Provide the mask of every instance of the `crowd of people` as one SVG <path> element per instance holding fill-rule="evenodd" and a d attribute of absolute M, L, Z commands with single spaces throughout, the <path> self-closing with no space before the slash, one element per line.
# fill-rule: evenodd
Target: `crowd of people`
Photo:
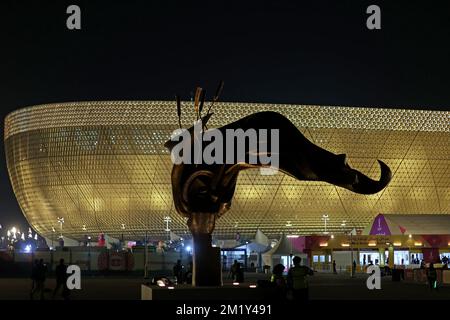
<path fill-rule="evenodd" d="M 174 265 L 173 270 L 173 275 L 177 280 L 177 284 L 181 284 L 184 283 L 188 284 L 192 284 L 193 266 L 193 262 L 191 261 L 187 270 L 184 269 L 186 268 L 182 265 L 181 260 L 177 260 L 177 263 Z"/>
<path fill-rule="evenodd" d="M 308 277 L 314 274 L 313 270 L 306 266 L 301 266 L 301 258 L 296 255 L 293 259 L 293 266 L 288 271 L 286 279 L 283 274 L 285 267 L 283 264 L 278 264 L 273 267 L 272 275 L 270 280 L 275 290 L 274 298 L 278 300 L 305 301 L 309 299 L 309 292 Z"/>
<path fill-rule="evenodd" d="M 289 270 L 286 277 L 283 274 L 286 267 L 282 264 L 278 264 L 273 267 L 272 275 L 269 282 L 274 293 L 273 298 L 279 300 L 286 300 L 301 301 L 308 300 L 309 294 L 308 277 L 314 274 L 312 270 L 309 267 L 301 265 L 301 258 L 297 256 L 293 257 L 293 265 Z M 187 271 L 185 271 L 180 259 L 179 259 L 173 268 L 173 276 L 176 277 L 178 285 L 183 283 L 192 284 L 192 261 Z M 235 259 L 230 269 L 230 276 L 233 282 L 244 283 L 244 269 L 241 264 Z"/>
<path fill-rule="evenodd" d="M 244 269 L 241 264 L 236 260 L 234 260 L 234 262 L 230 270 L 231 277 L 233 280 L 233 282 L 237 282 L 239 283 L 244 282 Z"/>
<path fill-rule="evenodd" d="M 48 270 L 47 266 L 42 259 L 38 260 L 36 259 L 32 267 L 31 275 L 32 285 L 30 293 L 30 299 L 33 300 L 37 294 L 40 300 L 45 300 L 45 292 L 51 292 L 51 289 L 47 289 L 45 285 L 47 277 Z M 55 269 L 56 281 L 56 285 L 53 291 L 52 298 L 55 299 L 59 291 L 61 291 L 61 296 L 64 300 L 68 300 L 70 295 L 70 291 L 67 286 L 67 280 L 68 276 L 67 271 L 67 266 L 64 262 L 64 259 L 60 259 L 59 264 Z"/>
<path fill-rule="evenodd" d="M 189 263 L 189 267 L 186 271 L 184 265 L 182 265 L 181 260 L 178 260 L 176 264 L 174 265 L 173 270 L 173 275 L 177 280 L 177 284 L 192 284 L 193 263 L 191 262 Z M 244 269 L 241 263 L 234 259 L 234 262 L 230 269 L 230 277 L 234 282 L 238 282 L 240 283 L 244 282 Z"/>

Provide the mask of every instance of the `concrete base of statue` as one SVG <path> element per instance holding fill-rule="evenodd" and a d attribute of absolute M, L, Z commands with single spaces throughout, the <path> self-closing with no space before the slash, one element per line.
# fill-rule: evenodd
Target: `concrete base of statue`
<path fill-rule="evenodd" d="M 250 284 L 230 285 L 215 287 L 194 287 L 190 285 L 179 285 L 172 288 L 166 287 L 150 286 L 142 283 L 141 288 L 141 300 L 177 300 L 181 301 L 192 300 L 208 300 L 212 301 L 227 300 L 264 300 L 267 295 L 267 291 L 257 288 L 251 288 Z"/>

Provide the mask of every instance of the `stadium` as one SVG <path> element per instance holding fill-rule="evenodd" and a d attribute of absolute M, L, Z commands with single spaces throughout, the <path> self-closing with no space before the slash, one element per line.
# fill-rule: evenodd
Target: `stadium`
<path fill-rule="evenodd" d="M 102 233 L 131 240 L 140 239 L 146 234 L 156 239 L 167 236 L 166 228 L 179 235 L 189 237 L 185 219 L 176 212 L 172 202 L 171 173 L 172 165 L 169 152 L 164 148 L 164 144 L 178 125 L 175 103 L 170 101 L 98 101 L 48 104 L 22 108 L 8 115 L 5 121 L 5 144 L 8 170 L 13 189 L 23 213 L 30 224 L 40 234 L 48 238 L 59 228 L 58 218 L 64 218 L 63 235 L 73 239 L 83 239 L 87 233 L 94 236 Z M 392 169 L 393 178 L 387 188 L 374 195 L 357 194 L 323 182 L 298 181 L 281 173 L 269 176 L 260 174 L 259 170 L 246 170 L 240 174 L 231 210 L 217 221 L 214 236 L 218 239 L 234 239 L 238 233 L 242 237 L 253 238 L 258 229 L 268 236 L 277 237 L 281 234 L 312 235 L 327 232 L 341 233 L 343 222 L 355 230 L 364 230 L 378 214 L 412 215 L 450 215 L 450 113 L 443 111 L 428 111 L 401 109 L 224 102 L 215 104 L 209 127 L 218 127 L 258 111 L 276 111 L 290 119 L 310 141 L 336 154 L 346 154 L 350 166 L 375 179 L 381 175 L 377 159 L 382 160 Z M 195 119 L 193 102 L 185 102 L 182 111 L 182 127 L 190 127 Z"/>

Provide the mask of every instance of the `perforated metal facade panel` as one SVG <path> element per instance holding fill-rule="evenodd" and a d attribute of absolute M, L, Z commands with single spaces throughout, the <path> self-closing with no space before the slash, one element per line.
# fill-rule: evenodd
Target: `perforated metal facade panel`
<path fill-rule="evenodd" d="M 150 101 L 112 102 L 83 102 L 43 105 L 21 109 L 9 115 L 5 121 L 5 141 L 8 169 L 16 197 L 27 219 L 39 233 L 50 237 L 52 228 L 58 226 L 57 216 L 65 217 L 63 232 L 68 237 L 81 238 L 86 234 L 95 235 L 103 231 L 116 237 L 124 232 L 125 238 L 141 238 L 147 229 L 153 237 L 166 237 L 164 216 L 171 216 L 170 228 L 176 233 L 189 235 L 184 219 L 175 212 L 172 203 L 170 175 L 172 165 L 169 154 L 163 145 L 177 125 L 176 109 L 173 102 Z M 329 214 L 328 231 L 340 232 L 342 220 L 346 220 L 347 227 L 364 228 L 377 213 L 424 214 L 450 214 L 450 112 L 395 109 L 230 103 L 220 103 L 215 106 L 210 126 L 220 126 L 257 111 L 270 110 L 284 114 L 313 142 L 335 153 L 346 153 L 351 166 L 376 179 L 380 176 L 376 158 L 389 164 L 394 177 L 386 189 L 376 195 L 360 195 L 325 183 L 297 181 L 285 175 L 261 176 L 258 170 L 243 171 L 240 175 L 232 209 L 217 221 L 215 236 L 219 238 L 235 237 L 236 231 L 251 238 L 258 227 L 265 233 L 274 235 L 283 232 L 299 234 L 319 233 L 323 231 L 322 214 Z M 184 103 L 182 125 L 190 126 L 194 117 L 192 103 Z"/>

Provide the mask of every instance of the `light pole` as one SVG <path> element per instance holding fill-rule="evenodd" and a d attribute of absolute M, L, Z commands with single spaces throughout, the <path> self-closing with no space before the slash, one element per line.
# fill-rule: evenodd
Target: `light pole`
<path fill-rule="evenodd" d="M 169 223 L 173 221 L 171 220 L 170 216 L 166 216 L 165 218 L 164 216 L 164 221 L 166 224 L 166 226 L 165 230 L 167 233 L 168 240 L 170 240 L 170 231 L 171 231 L 169 227 Z"/>
<path fill-rule="evenodd" d="M 56 232 L 55 228 L 53 226 L 52 229 L 52 246 L 50 252 L 51 266 L 51 270 L 53 270 L 54 258 L 54 256 L 53 251 L 55 250 L 54 243 L 54 236 Z"/>
<path fill-rule="evenodd" d="M 351 277 L 354 277 L 354 274 L 356 270 L 354 270 L 354 263 L 353 265 L 354 260 L 353 249 L 352 231 L 351 229 L 348 233 L 350 237 L 350 241 L 351 257 Z M 346 228 L 346 220 L 343 220 L 343 222 L 341 224 L 344 233 L 347 233 Z M 356 269 L 356 266 L 355 267 Z"/>
<path fill-rule="evenodd" d="M 323 214 L 321 219 L 324 221 L 324 234 L 328 234 L 327 229 L 327 222 L 329 219 L 330 221 L 329 216 L 328 214 Z"/>
<path fill-rule="evenodd" d="M 91 248 L 90 244 L 91 236 L 89 236 L 87 237 L 88 243 L 87 242 L 88 250 L 88 271 L 90 275 L 91 269 L 91 251 L 90 247 Z"/>
<path fill-rule="evenodd" d="M 144 274 L 144 279 L 147 279 L 148 277 L 148 247 L 147 243 L 148 241 L 147 236 L 148 238 L 148 233 L 146 230 L 145 235 L 145 247 L 144 245 L 145 251 L 145 257 Z"/>
<path fill-rule="evenodd" d="M 351 255 L 351 268 L 352 272 L 351 273 L 351 277 L 353 277 L 355 276 L 356 268 L 356 264 L 354 260 L 353 249 L 353 242 L 352 238 L 353 234 L 351 229 L 350 234 L 350 239 Z"/>
<path fill-rule="evenodd" d="M 52 248 L 51 248 L 53 252 L 54 248 L 54 235 L 56 232 L 55 228 L 53 226 L 52 229 Z"/>
<path fill-rule="evenodd" d="M 60 225 L 60 238 L 63 238 L 62 229 L 63 229 L 64 219 L 63 217 L 58 217 L 57 220 Z"/>
<path fill-rule="evenodd" d="M 122 233 L 121 235 L 122 249 L 124 246 L 124 235 L 123 233 L 125 229 L 125 224 L 122 223 L 121 226 Z"/>
<path fill-rule="evenodd" d="M 1 244 L 0 248 L 3 248 L 4 242 L 5 237 L 2 235 L 1 236 Z M 3 228 L 1 224 L 0 223 L 0 232 Z"/>

